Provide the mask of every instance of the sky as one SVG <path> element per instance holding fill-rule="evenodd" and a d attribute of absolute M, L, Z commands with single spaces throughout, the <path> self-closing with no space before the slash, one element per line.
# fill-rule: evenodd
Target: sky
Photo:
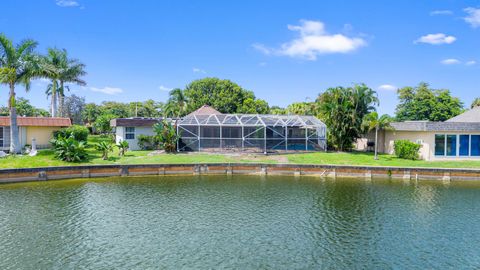
<path fill-rule="evenodd" d="M 312 100 L 329 87 L 349 86 L 355 83 L 364 83 L 378 92 L 380 100 L 379 112 L 393 115 L 397 104 L 396 89 L 405 86 L 414 86 L 421 82 L 427 82 L 434 88 L 448 88 L 468 106 L 475 97 L 480 97 L 480 1 L 443 0 L 367 1 L 280 1 L 257 1 L 253 0 L 227 1 L 82 0 L 1 0 L 0 32 L 17 42 L 28 37 L 39 42 L 38 52 L 45 53 L 48 47 L 66 48 L 71 57 L 78 59 L 87 66 L 86 87 L 71 85 L 71 93 L 85 97 L 88 103 L 109 100 L 125 102 L 148 100 L 166 101 L 170 88 L 183 88 L 191 81 L 206 77 L 215 77 L 232 80 L 272 105 L 286 106 L 291 103 Z M 29 99 L 35 106 L 47 109 L 49 102 L 44 94 L 48 81 L 39 80 L 32 82 L 32 89 L 27 94 L 21 86 L 17 87 L 17 95 Z M 0 88 L 0 104 L 7 104 L 7 88 L 3 84 Z"/>

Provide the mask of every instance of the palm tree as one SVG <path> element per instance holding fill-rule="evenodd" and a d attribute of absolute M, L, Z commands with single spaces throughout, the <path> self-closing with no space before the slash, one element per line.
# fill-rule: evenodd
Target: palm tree
<path fill-rule="evenodd" d="M 389 124 L 393 121 L 392 120 L 390 116 L 385 114 L 379 117 L 379 116 L 377 112 L 371 112 L 364 117 L 363 122 L 362 124 L 366 131 L 368 132 L 372 130 L 375 130 L 375 146 L 374 144 L 375 152 L 374 159 L 378 161 L 378 131 L 381 129 L 392 129 L 391 125 Z"/>
<path fill-rule="evenodd" d="M 64 108 L 64 102 L 65 91 L 70 89 L 64 84 L 70 82 L 82 85 L 87 84 L 80 77 L 86 74 L 84 70 L 85 66 L 76 59 L 68 59 L 67 51 L 65 49 L 49 48 L 47 55 L 44 59 L 45 66 L 47 66 L 51 69 L 44 75 L 53 81 L 48 87 L 46 92 L 51 98 L 51 114 L 53 118 L 58 116 L 58 110 L 57 97 L 60 105 L 60 115 L 63 116 Z"/>
<path fill-rule="evenodd" d="M 182 90 L 178 88 L 175 89 L 171 90 L 169 94 L 170 96 L 168 103 L 170 103 L 170 107 L 172 105 L 177 108 L 174 109 L 172 108 L 169 110 L 176 115 L 178 117 L 184 115 L 187 111 L 188 105 L 188 101 Z"/>
<path fill-rule="evenodd" d="M 10 90 L 9 95 L 9 100 L 8 104 L 10 113 L 10 133 L 11 137 L 10 150 L 11 153 L 19 153 L 21 149 L 19 142 L 19 132 L 17 122 L 17 116 L 15 102 L 15 87 L 18 83 L 24 85 L 27 92 L 30 88 L 30 81 L 35 78 L 40 77 L 40 60 L 38 56 L 33 53 L 38 43 L 30 39 L 25 40 L 14 46 L 12 41 L 3 34 L 0 34 L 0 83 L 8 85 Z"/>

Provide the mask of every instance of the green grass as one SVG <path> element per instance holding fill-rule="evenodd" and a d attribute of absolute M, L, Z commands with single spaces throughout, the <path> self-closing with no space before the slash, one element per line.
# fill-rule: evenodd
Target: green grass
<path fill-rule="evenodd" d="M 323 152 L 274 155 L 267 156 L 260 154 L 225 154 L 191 153 L 167 154 L 148 155 L 153 151 L 128 151 L 124 157 L 119 157 L 117 148 L 110 154 L 108 160 L 102 160 L 100 151 L 95 150 L 94 144 L 104 140 L 110 139 L 97 136 L 90 136 L 88 151 L 89 157 L 87 161 L 79 163 L 69 163 L 58 160 L 54 158 L 54 152 L 51 150 L 40 150 L 37 156 L 33 157 L 27 156 L 10 156 L 6 158 L 0 159 L 0 168 L 25 168 L 55 166 L 89 165 L 102 164 L 147 164 L 168 163 L 172 164 L 185 163 L 216 163 L 225 162 L 236 163 L 241 162 L 282 163 L 305 164 L 359 165 L 376 166 L 424 167 L 457 168 L 480 168 L 480 161 L 469 160 L 467 161 L 418 161 L 400 159 L 390 155 L 379 155 L 379 160 L 374 160 L 372 153 L 355 152 L 351 153 Z"/>

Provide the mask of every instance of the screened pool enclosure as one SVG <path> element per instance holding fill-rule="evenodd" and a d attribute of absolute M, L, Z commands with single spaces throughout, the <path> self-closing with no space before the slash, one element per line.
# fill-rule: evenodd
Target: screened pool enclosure
<path fill-rule="evenodd" d="M 209 114 L 203 115 L 191 114 L 177 121 L 177 133 L 181 136 L 177 146 L 178 151 L 236 151 L 259 152 L 294 151 L 317 151 L 326 150 L 326 127 L 324 123 L 312 116 L 284 115 L 260 115 L 238 114 Z"/>

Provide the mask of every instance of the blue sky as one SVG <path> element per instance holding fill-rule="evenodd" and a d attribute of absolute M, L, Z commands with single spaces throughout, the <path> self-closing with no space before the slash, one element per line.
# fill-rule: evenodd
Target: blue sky
<path fill-rule="evenodd" d="M 86 97 L 88 102 L 100 102 L 104 100 L 141 101 L 151 98 L 162 102 L 167 99 L 169 89 L 184 86 L 193 80 L 209 76 L 233 80 L 245 88 L 254 91 L 257 97 L 267 100 L 270 105 L 285 106 L 294 101 L 312 100 L 328 87 L 363 82 L 377 91 L 381 100 L 379 112 L 393 114 L 397 102 L 395 87 L 415 85 L 424 80 L 436 88 L 448 88 L 467 105 L 480 93 L 480 1 L 413 1 L 173 1 L 49 0 L 1 0 L 0 31 L 16 41 L 26 38 L 33 38 L 39 42 L 39 52 L 45 52 L 47 47 L 66 48 L 72 57 L 78 58 L 87 65 L 87 87 L 72 86 L 72 93 Z M 48 101 L 43 93 L 47 82 L 35 80 L 31 92 L 27 93 L 19 86 L 17 95 L 29 98 L 35 106 L 47 108 Z M 7 88 L 0 85 L 0 103 L 7 104 Z"/>

